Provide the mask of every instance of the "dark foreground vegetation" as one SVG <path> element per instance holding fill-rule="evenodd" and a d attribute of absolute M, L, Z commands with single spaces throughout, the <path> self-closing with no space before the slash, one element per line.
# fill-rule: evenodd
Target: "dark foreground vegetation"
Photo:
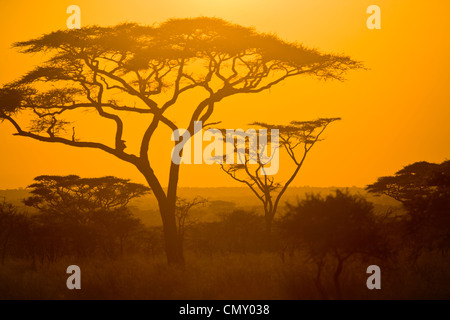
<path fill-rule="evenodd" d="M 441 164 L 417 163 L 406 167 L 391 177 L 384 177 L 368 187 L 367 191 L 392 196 L 403 204 L 400 209 L 375 210 L 374 205 L 363 196 L 340 189 L 330 195 L 309 194 L 305 199 L 287 205 L 283 216 L 276 220 L 271 233 L 266 232 L 264 216 L 253 212 L 233 209 L 218 215 L 216 221 L 204 222 L 195 220 L 189 212 L 193 207 L 206 206 L 206 198 L 178 199 L 177 204 L 178 240 L 185 251 L 186 263 L 184 268 L 168 266 L 164 257 L 164 241 L 161 227 L 147 227 L 129 211 L 128 202 L 151 191 L 146 187 L 113 177 L 84 179 L 74 176 L 64 177 L 42 176 L 30 187 L 32 196 L 24 200 L 25 204 L 36 209 L 36 213 L 27 213 L 5 202 L 0 205 L 0 299 L 7 299 L 433 299 L 448 299 L 450 295 L 450 261 L 448 253 L 450 246 L 450 166 L 448 161 Z M 82 290 L 69 291 L 66 287 L 66 267 L 73 264 L 80 266 L 82 273 Z M 371 264 L 381 267 L 381 290 L 370 290 L 366 287 L 367 269 Z"/>

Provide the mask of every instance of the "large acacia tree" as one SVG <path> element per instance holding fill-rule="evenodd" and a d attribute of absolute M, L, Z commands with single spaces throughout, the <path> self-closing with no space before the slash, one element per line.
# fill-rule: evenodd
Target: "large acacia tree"
<path fill-rule="evenodd" d="M 111 27 L 92 26 L 76 30 L 57 31 L 29 41 L 19 42 L 13 45 L 22 52 L 32 54 L 41 53 L 48 57 L 47 61 L 13 83 L 5 85 L 0 91 L 0 117 L 13 125 L 17 131 L 16 135 L 52 143 L 60 143 L 75 147 L 99 149 L 135 166 L 144 176 L 158 201 L 163 224 L 168 262 L 172 264 L 184 263 L 183 252 L 178 240 L 175 214 L 180 165 L 171 162 L 167 190 L 163 186 L 152 165 L 150 154 L 156 151 L 150 147 L 158 127 L 167 127 L 171 130 L 186 128 L 193 134 L 195 121 L 201 121 L 205 126 L 217 103 L 226 97 L 241 93 L 258 93 L 268 89 L 288 78 L 299 75 L 309 75 L 321 79 L 341 79 L 346 71 L 361 67 L 360 63 L 345 56 L 321 53 L 296 43 L 288 43 L 273 35 L 257 33 L 254 29 L 231 24 L 223 20 L 211 18 L 172 19 L 157 26 L 143 26 L 135 24 L 123 24 Z M 114 124 L 115 131 L 109 144 L 79 138 L 74 127 L 67 129 L 70 124 L 69 117 L 74 110 L 90 110 Z M 134 153 L 127 149 L 123 137 L 125 116 L 132 113 L 150 117 L 139 142 L 141 148 Z M 193 90 L 202 91 L 195 105 L 182 104 L 182 108 L 169 116 L 167 111 L 178 104 L 180 96 Z M 22 123 L 25 114 L 34 117 L 29 128 Z M 180 123 L 180 115 L 188 118 L 184 124 Z M 97 132 L 96 138 L 105 138 L 103 132 Z"/>

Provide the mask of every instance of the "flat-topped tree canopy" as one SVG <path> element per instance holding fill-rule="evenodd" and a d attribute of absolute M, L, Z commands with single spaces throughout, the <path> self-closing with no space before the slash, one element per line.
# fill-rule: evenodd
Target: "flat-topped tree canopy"
<path fill-rule="evenodd" d="M 156 26 L 143 26 L 132 23 L 121 24 L 113 27 L 104 27 L 94 26 L 71 30 L 62 30 L 50 33 L 36 39 L 16 43 L 13 45 L 25 53 L 44 52 L 54 50 L 58 51 L 54 59 L 74 58 L 72 54 L 82 53 L 91 57 L 117 53 L 128 54 L 127 58 L 123 62 L 132 69 L 133 64 L 138 68 L 146 68 L 151 60 L 170 60 L 209 57 L 216 55 L 223 55 L 234 56 L 242 54 L 256 54 L 263 62 L 276 61 L 287 67 L 295 67 L 299 68 L 327 61 L 335 63 L 339 62 L 347 68 L 359 64 L 347 57 L 336 55 L 324 54 L 296 43 L 288 43 L 271 34 L 259 33 L 254 29 L 233 24 L 218 18 L 209 18 L 203 17 L 191 19 L 173 19 Z"/>
<path fill-rule="evenodd" d="M 19 84 L 30 84 L 38 80 L 51 81 L 89 82 L 95 73 L 104 78 L 98 81 L 107 82 L 109 87 L 148 98 L 167 89 L 179 85 L 178 92 L 187 87 L 200 86 L 210 90 L 208 83 L 219 79 L 227 88 L 230 93 L 260 91 L 271 86 L 285 77 L 303 73 L 308 73 L 321 78 L 332 78 L 341 80 L 344 72 L 349 69 L 362 67 L 360 63 L 340 55 L 324 54 L 296 43 L 287 43 L 274 35 L 258 33 L 254 29 L 232 24 L 220 19 L 203 17 L 192 19 L 173 19 L 156 26 L 144 26 L 130 23 L 109 27 L 92 26 L 76 30 L 61 30 L 44 35 L 36 39 L 15 43 L 14 47 L 25 53 L 33 53 L 42 52 L 51 56 L 46 63 L 21 78 Z M 202 60 L 204 69 L 196 74 L 187 69 L 189 65 Z M 278 73 L 278 78 L 262 81 L 273 73 Z M 147 100 L 147 104 L 156 107 L 157 103 Z M 187 70 L 183 73 L 182 67 Z"/>
<path fill-rule="evenodd" d="M 321 137 L 323 133 L 330 124 L 341 119 L 339 118 L 320 118 L 312 121 L 292 121 L 288 124 L 284 125 L 272 124 L 261 122 L 254 122 L 249 125 L 267 129 L 263 132 L 259 131 L 259 141 L 262 137 L 266 143 L 270 137 L 271 143 L 273 134 L 272 130 L 276 130 L 277 141 L 275 146 L 270 146 L 258 143 L 257 139 L 253 140 L 249 138 L 247 143 L 244 139 L 246 135 L 243 131 L 237 134 L 233 133 L 231 137 L 235 135 L 239 135 L 241 139 L 240 146 L 234 141 L 233 156 L 237 153 L 240 163 L 226 163 L 228 155 L 223 156 L 223 161 L 220 166 L 223 171 L 236 181 L 247 185 L 256 197 L 262 202 L 264 209 L 266 224 L 266 229 L 269 240 L 273 220 L 275 216 L 280 202 L 287 189 L 296 177 L 305 160 L 307 155 L 317 142 L 322 141 Z M 285 150 L 289 158 L 293 163 L 295 168 L 288 177 L 287 181 L 276 181 L 276 174 L 267 174 L 266 168 L 272 167 L 272 161 L 278 162 L 278 156 L 275 155 L 280 149 Z M 266 155 L 267 149 L 272 151 L 270 157 Z M 231 136 L 224 133 L 224 137 Z M 227 141 L 233 141 L 228 138 Z M 249 151 L 253 148 L 253 152 Z"/>
<path fill-rule="evenodd" d="M 211 116 L 215 103 L 228 96 L 238 93 L 255 93 L 267 89 L 289 77 L 302 74 L 309 74 L 321 79 L 341 79 L 347 70 L 363 67 L 360 63 L 342 55 L 324 54 L 296 43 L 288 43 L 271 34 L 258 33 L 254 29 L 232 24 L 221 19 L 201 17 L 192 19 L 173 19 L 159 25 L 146 26 L 130 23 L 109 27 L 91 26 L 80 29 L 55 31 L 32 40 L 14 43 L 14 47 L 25 53 L 43 53 L 50 57 L 47 61 L 0 91 L 0 106 L 3 118 L 23 109 L 32 110 L 39 119 L 32 128 L 32 134 L 43 133 L 53 138 L 68 122 L 61 118 L 66 111 L 81 108 L 90 108 L 97 111 L 100 116 L 116 122 L 117 128 L 114 151 L 122 152 L 125 147 L 122 142 L 123 123 L 120 117 L 109 110 L 156 114 L 155 124 L 162 122 L 173 130 L 177 129 L 174 119 L 167 119 L 163 112 L 176 103 L 182 92 L 199 87 L 205 89 L 205 94 L 191 118 L 188 128 L 196 121 L 205 121 Z M 118 92 L 130 95 L 141 103 L 131 108 L 116 98 Z M 40 86 L 38 91 L 34 83 L 51 83 L 51 89 L 47 91 Z"/>
<path fill-rule="evenodd" d="M 31 196 L 24 201 L 25 205 L 34 207 L 44 211 L 62 214 L 61 210 L 71 210 L 76 209 L 82 212 L 91 212 L 101 210 L 112 210 L 126 207 L 132 199 L 143 196 L 152 192 L 149 188 L 141 184 L 133 183 L 128 180 L 110 176 L 97 178 L 82 178 L 76 175 L 63 176 L 45 175 L 34 178 L 34 183 L 29 186 Z"/>
<path fill-rule="evenodd" d="M 307 146 L 321 140 L 318 137 L 329 124 L 342 119 L 337 117 L 333 118 L 321 118 L 309 121 L 291 121 L 289 125 L 284 125 L 270 124 L 262 122 L 253 122 L 252 125 L 270 130 L 277 129 L 279 133 L 279 144 L 285 147 L 290 145 L 297 146 L 302 143 Z M 267 136 L 270 137 L 272 131 L 268 131 Z"/>

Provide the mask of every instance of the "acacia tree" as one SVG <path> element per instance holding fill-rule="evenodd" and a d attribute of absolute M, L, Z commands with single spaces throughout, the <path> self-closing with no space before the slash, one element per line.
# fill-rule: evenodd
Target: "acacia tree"
<path fill-rule="evenodd" d="M 365 187 L 369 192 L 377 194 L 384 194 L 402 203 L 408 215 L 402 219 L 407 228 L 407 235 L 411 240 L 407 242 L 414 244 L 413 254 L 416 259 L 423 248 L 431 250 L 439 249 L 444 253 L 448 252 L 450 244 L 450 161 L 448 160 L 439 164 L 422 161 L 408 165 L 398 171 L 392 176 L 386 176 L 378 178 L 376 182 Z"/>
<path fill-rule="evenodd" d="M 199 206 L 205 206 L 208 201 L 207 199 L 200 197 L 195 197 L 194 199 L 190 200 L 183 198 L 178 197 L 176 207 L 176 218 L 178 230 L 178 236 L 182 247 L 185 237 L 186 231 L 193 227 L 192 226 L 198 222 L 192 218 L 190 214 L 192 209 Z"/>
<path fill-rule="evenodd" d="M 443 162 L 442 164 L 430 163 L 424 161 L 411 164 L 398 171 L 392 176 L 386 176 L 378 178 L 376 182 L 367 186 L 366 190 L 372 193 L 386 195 L 400 202 L 409 209 L 416 207 L 419 201 L 425 203 L 435 193 L 439 193 L 450 184 L 444 178 L 449 176 L 450 161 Z"/>
<path fill-rule="evenodd" d="M 132 200 L 150 193 L 150 188 L 141 184 L 133 183 L 128 180 L 110 176 L 95 178 L 82 178 L 76 175 L 62 176 L 53 176 L 43 175 L 35 178 L 34 183 L 28 186 L 31 195 L 23 201 L 25 205 L 38 209 L 41 213 L 33 217 L 32 222 L 24 240 L 28 239 L 28 247 L 32 255 L 38 254 L 43 259 L 46 255 L 52 261 L 65 254 L 78 254 L 84 255 L 93 250 L 98 250 L 104 254 L 111 257 L 119 253 L 122 254 L 124 246 L 131 235 L 135 234 L 141 229 L 142 225 L 139 219 L 135 218 L 127 206 Z"/>
<path fill-rule="evenodd" d="M 0 117 L 12 124 L 17 131 L 16 135 L 52 143 L 60 143 L 75 147 L 99 149 L 135 166 L 143 175 L 151 188 L 158 202 L 163 225 L 167 258 L 170 264 L 184 264 L 183 252 L 178 240 L 175 214 L 180 165 L 170 162 L 168 185 L 166 191 L 152 164 L 150 153 L 156 153 L 150 146 L 158 127 L 166 127 L 173 131 L 177 129 L 183 115 L 189 118 L 183 127 L 193 135 L 195 121 L 201 121 L 205 127 L 217 103 L 226 97 L 241 93 L 260 93 L 293 76 L 308 75 L 321 79 L 341 79 L 347 70 L 360 68 L 361 64 L 345 56 L 321 53 L 298 44 L 285 42 L 273 35 L 257 33 L 254 29 L 231 24 L 220 19 L 210 18 L 195 18 L 170 20 L 158 26 L 143 26 L 135 24 L 123 24 L 111 27 L 92 26 L 80 29 L 57 31 L 29 41 L 14 43 L 15 47 L 28 54 L 43 53 L 50 58 L 46 62 L 17 81 L 6 85 L 0 90 Z M 78 138 L 74 127 L 68 129 L 68 116 L 75 110 L 89 110 L 114 124 L 113 143 L 109 144 Z M 148 115 L 149 119 L 139 142 L 140 148 L 134 153 L 128 150 L 123 139 L 125 114 Z M 193 106 L 185 105 L 171 118 L 167 111 L 177 105 L 181 95 L 197 89 L 198 102 Z M 20 122 L 25 112 L 34 119 L 29 130 Z M 97 132 L 98 137 L 105 138 L 103 133 Z"/>
<path fill-rule="evenodd" d="M 235 180 L 248 186 L 256 197 L 260 200 L 263 205 L 265 217 L 266 233 L 270 236 L 273 221 L 281 199 L 289 186 L 297 176 L 308 154 L 315 144 L 319 141 L 322 134 L 331 123 L 341 119 L 337 118 L 321 118 L 313 121 L 292 121 L 290 125 L 275 125 L 256 122 L 251 125 L 257 125 L 268 130 L 266 134 L 266 142 L 271 135 L 273 129 L 278 130 L 279 147 L 285 150 L 289 158 L 293 163 L 295 167 L 294 171 L 290 175 L 287 181 L 277 183 L 275 175 L 268 175 L 266 171 L 266 167 L 270 167 L 273 154 L 267 160 L 260 161 L 265 158 L 266 148 L 259 148 L 256 141 L 250 139 L 239 146 L 236 142 L 233 150 L 240 159 L 240 163 L 234 164 L 226 164 L 225 160 L 221 165 L 222 170 Z M 257 152 L 251 152 L 250 149 L 257 150 Z M 260 159 L 258 162 L 254 157 Z M 262 131 L 259 132 L 261 137 Z M 267 146 L 268 149 L 273 148 Z"/>
<path fill-rule="evenodd" d="M 131 200 L 145 195 L 150 193 L 150 189 L 143 185 L 129 182 L 129 180 L 114 177 L 88 178 L 81 178 L 75 175 L 63 176 L 44 176 L 39 176 L 34 179 L 35 183 L 29 186 L 31 196 L 24 200 L 24 204 L 37 209 L 44 213 L 57 217 L 59 216 L 69 218 L 82 224 L 87 223 L 98 213 L 111 212 L 115 211 L 119 212 L 125 208 Z"/>

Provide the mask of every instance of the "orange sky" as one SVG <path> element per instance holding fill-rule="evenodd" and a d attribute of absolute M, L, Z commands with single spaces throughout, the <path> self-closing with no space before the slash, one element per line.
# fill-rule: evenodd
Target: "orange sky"
<path fill-rule="evenodd" d="M 111 25 L 126 21 L 150 24 L 176 17 L 214 16 L 247 26 L 254 26 L 260 32 L 275 32 L 285 40 L 296 41 L 325 52 L 343 53 L 363 62 L 371 70 L 350 72 L 347 82 L 323 82 L 308 78 L 294 78 L 260 95 L 236 96 L 220 102 L 211 121 L 222 120 L 227 128 L 237 128 L 253 121 L 264 121 L 283 124 L 295 120 L 307 120 L 319 117 L 342 117 L 343 121 L 333 124 L 325 134 L 326 140 L 314 147 L 294 185 L 327 186 L 363 186 L 374 181 L 379 176 L 392 174 L 403 166 L 416 161 L 440 162 L 449 158 L 450 116 L 448 86 L 450 82 L 450 26 L 447 22 L 450 2 L 443 0 L 431 0 L 426 2 L 399 0 L 340 0 L 194 0 L 60 1 L 1 1 L 0 84 L 14 80 L 42 60 L 42 56 L 28 56 L 16 53 L 10 46 L 15 41 L 27 40 L 58 29 L 66 28 L 66 9 L 71 3 L 81 6 L 82 25 Z M 0 141 L 2 153 L 0 159 L 0 189 L 24 187 L 36 176 L 42 174 L 78 174 L 84 176 L 116 175 L 144 182 L 135 168 L 99 151 L 83 150 L 60 145 L 52 145 L 12 136 L 13 128 L 4 122 L 0 127 Z M 183 165 L 180 186 L 239 186 L 215 166 L 199 165 Z M 368 30 L 366 26 L 366 8 L 372 4 L 380 5 L 382 12 L 382 30 Z M 162 181 L 166 181 L 168 162 L 154 153 L 153 158 Z M 281 165 L 289 169 L 281 157 Z"/>

